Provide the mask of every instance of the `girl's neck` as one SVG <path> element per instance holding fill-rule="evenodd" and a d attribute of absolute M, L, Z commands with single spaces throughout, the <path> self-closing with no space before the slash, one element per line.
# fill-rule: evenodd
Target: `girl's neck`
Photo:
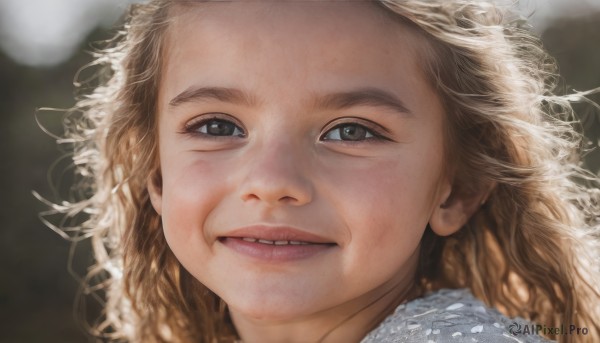
<path fill-rule="evenodd" d="M 411 277 L 396 278 L 367 294 L 334 308 L 319 312 L 306 317 L 290 321 L 270 321 L 250 318 L 230 308 L 231 316 L 243 343 L 274 342 L 316 342 L 320 343 L 339 342 L 359 342 L 372 330 L 389 315 L 393 312 L 398 305 L 419 296 L 418 291 L 414 284 L 414 275 L 409 275 Z"/>

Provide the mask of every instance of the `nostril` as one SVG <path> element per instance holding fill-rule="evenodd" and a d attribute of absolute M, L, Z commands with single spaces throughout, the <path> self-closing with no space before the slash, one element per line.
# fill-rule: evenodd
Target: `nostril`
<path fill-rule="evenodd" d="M 254 200 L 260 200 L 260 197 L 255 194 L 251 193 L 252 194 L 246 194 L 241 198 L 245 201 Z"/>
<path fill-rule="evenodd" d="M 299 200 L 295 198 L 290 196 L 284 196 L 279 199 L 280 202 L 288 203 L 291 202 L 296 202 Z"/>
<path fill-rule="evenodd" d="M 274 198 L 270 198 L 265 196 L 263 197 L 258 196 L 257 194 L 251 193 L 252 194 L 247 194 L 243 196 L 242 200 L 247 201 L 257 201 L 255 200 L 270 202 L 271 199 L 278 203 L 287 204 L 291 204 L 295 203 L 299 201 L 298 199 L 292 196 L 283 196 L 277 199 L 276 197 Z"/>
<path fill-rule="evenodd" d="M 304 177 L 302 173 L 297 170 L 294 173 L 290 172 L 271 173 L 267 175 L 263 174 L 253 173 L 248 174 L 241 183 L 239 189 L 239 195 L 242 201 L 247 202 L 261 202 L 272 205 L 300 205 L 305 204 L 311 201 L 313 192 L 313 186 L 311 181 Z"/>

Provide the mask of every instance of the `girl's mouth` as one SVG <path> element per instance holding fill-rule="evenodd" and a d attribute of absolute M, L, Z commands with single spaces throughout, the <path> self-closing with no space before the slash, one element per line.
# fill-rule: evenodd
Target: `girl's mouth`
<path fill-rule="evenodd" d="M 243 241 L 255 243 L 256 242 L 264 244 L 277 245 L 279 246 L 284 245 L 305 245 L 310 244 L 312 243 L 302 241 L 284 240 L 279 240 L 275 241 L 263 239 L 259 239 L 247 237 L 245 237 L 241 239 L 243 240 Z"/>
<path fill-rule="evenodd" d="M 258 237 L 254 235 L 250 237 L 244 236 L 225 236 L 219 237 L 218 242 L 237 253 L 250 258 L 258 262 L 266 262 L 271 263 L 296 261 L 310 258 L 332 250 L 333 248 L 337 247 L 337 243 L 327 242 L 322 242 L 302 240 L 298 238 L 295 239 L 269 239 Z M 273 232 L 269 234 L 270 238 L 273 236 Z"/>

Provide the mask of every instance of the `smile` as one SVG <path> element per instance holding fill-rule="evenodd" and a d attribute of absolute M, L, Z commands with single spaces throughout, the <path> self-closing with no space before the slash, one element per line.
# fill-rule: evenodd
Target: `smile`
<path fill-rule="evenodd" d="M 283 240 L 273 241 L 269 240 L 252 238 L 248 237 L 245 237 L 241 239 L 247 242 L 257 242 L 262 244 L 279 245 L 301 245 L 312 244 L 308 242 L 298 241 L 291 241 Z"/>
<path fill-rule="evenodd" d="M 287 262 L 305 259 L 313 257 L 337 247 L 337 244 L 323 237 L 295 229 L 278 227 L 254 226 L 232 231 L 225 236 L 220 236 L 217 241 L 238 254 L 262 262 Z"/>

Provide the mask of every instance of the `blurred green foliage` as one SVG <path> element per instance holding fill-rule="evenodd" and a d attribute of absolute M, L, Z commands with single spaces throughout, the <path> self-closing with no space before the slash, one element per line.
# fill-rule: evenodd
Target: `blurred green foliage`
<path fill-rule="evenodd" d="M 561 19 L 554 22 L 542 35 L 543 44 L 553 57 L 557 60 L 561 74 L 564 80 L 562 89 L 567 92 L 587 90 L 600 87 L 600 12 L 575 19 Z M 594 108 L 588 104 L 575 104 L 574 108 L 581 118 L 585 134 L 596 148 L 585 156 L 585 166 L 597 173 L 600 169 L 600 150 L 596 147 L 600 146 L 600 110 Z M 600 104 L 600 94 L 594 94 L 588 97 L 597 104 Z"/>
<path fill-rule="evenodd" d="M 39 69 L 22 66 L 0 54 L 0 113 L 6 121 L 0 128 L 0 179 L 2 183 L 0 190 L 0 300 L 0 343 L 17 342 L 81 342 L 86 340 L 82 330 L 78 328 L 72 311 L 78 286 L 76 279 L 66 271 L 70 244 L 42 224 L 37 218 L 38 212 L 47 209 L 30 194 L 33 189 L 53 201 L 62 200 L 51 187 L 47 177 L 49 167 L 64 154 L 58 150 L 54 140 L 37 126 L 34 114 L 36 109 L 43 106 L 66 108 L 73 105 L 73 77 L 78 69 L 92 59 L 88 54 L 81 52 L 65 63 L 53 68 Z M 600 13 L 584 18 L 557 21 L 542 35 L 546 48 L 556 57 L 565 80 L 563 86 L 565 90 L 584 90 L 600 86 Z M 48 130 L 60 135 L 62 113 L 42 112 L 38 118 Z M 587 116 L 585 124 L 586 134 L 597 144 L 600 137 L 600 113 Z M 92 260 L 85 243 L 74 259 L 74 272 L 82 276 Z M 596 150 L 586 156 L 586 164 L 597 173 L 600 168 L 600 152 Z M 103 32 L 95 32 L 88 41 L 96 41 L 109 37 Z M 596 95 L 591 98 L 600 104 L 600 96 Z M 584 114 L 586 107 L 576 106 Z M 87 44 L 79 50 L 89 50 Z M 92 313 L 98 310 L 97 306 L 91 308 Z M 64 185 L 60 193 L 65 194 Z"/>
<path fill-rule="evenodd" d="M 75 295 L 78 289 L 78 282 L 67 270 L 70 244 L 40 222 L 38 213 L 48 209 L 33 197 L 31 192 L 35 190 L 53 202 L 60 201 L 59 191 L 64 194 L 65 185 L 53 190 L 48 177 L 48 169 L 65 153 L 58 150 L 54 139 L 42 131 L 36 122 L 36 109 L 42 107 L 68 108 L 74 104 L 73 78 L 79 68 L 91 60 L 90 55 L 82 50 L 90 50 L 86 44 L 78 54 L 65 63 L 53 68 L 35 68 L 22 66 L 0 53 L 0 115 L 7 120 L 0 128 L 0 184 L 0 268 L 0 342 L 81 342 L 86 340 L 82 330 L 78 328 L 73 311 Z M 63 112 L 40 112 L 37 117 L 44 127 L 55 134 L 61 134 Z M 74 259 L 73 267 L 76 273 L 83 274 L 92 259 L 83 243 L 81 251 Z M 91 42 L 106 38 L 106 32 L 96 32 L 90 36 Z M 50 178 L 57 182 L 55 175 Z"/>

